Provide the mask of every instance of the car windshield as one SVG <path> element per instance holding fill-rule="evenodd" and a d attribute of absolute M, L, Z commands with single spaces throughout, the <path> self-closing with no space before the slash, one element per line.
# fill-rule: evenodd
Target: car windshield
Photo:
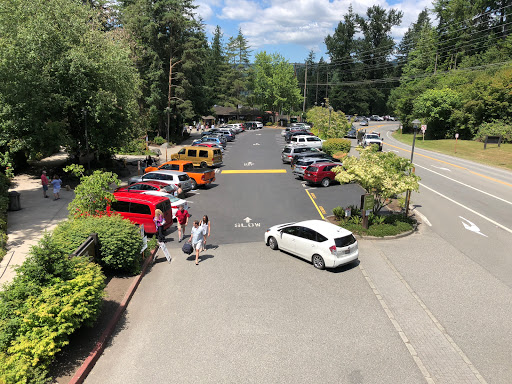
<path fill-rule="evenodd" d="M 177 189 L 172 185 L 168 185 L 161 189 L 163 191 L 167 193 L 172 193 Z"/>
<path fill-rule="evenodd" d="M 355 243 L 356 241 L 355 237 L 351 234 L 346 236 L 338 238 L 335 238 L 335 244 L 337 248 L 347 247 L 348 246 Z"/>
<path fill-rule="evenodd" d="M 381 138 L 377 135 L 367 135 L 367 139 L 373 139 L 378 140 Z"/>

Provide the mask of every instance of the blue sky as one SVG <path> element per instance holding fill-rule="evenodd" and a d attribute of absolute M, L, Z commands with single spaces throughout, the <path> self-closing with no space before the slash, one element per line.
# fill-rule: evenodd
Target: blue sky
<path fill-rule="evenodd" d="M 224 36 L 224 43 L 231 36 L 236 36 L 240 27 L 251 47 L 253 55 L 258 52 L 264 50 L 268 53 L 280 53 L 291 62 L 304 62 L 311 48 L 315 53 L 316 61 L 323 57 L 327 60 L 326 48 L 323 42 L 326 36 L 333 33 L 338 23 L 347 12 L 351 3 L 355 13 L 364 15 L 367 8 L 373 5 L 379 5 L 386 9 L 394 8 L 403 11 L 404 15 L 400 26 L 392 30 L 393 37 L 398 41 L 413 22 L 415 22 L 420 11 L 427 7 L 432 8 L 432 0 L 396 0 L 384 1 L 362 0 L 357 1 L 333 0 L 196 0 L 195 4 L 199 6 L 197 11 L 204 21 L 210 40 L 216 25 L 220 26 Z"/>

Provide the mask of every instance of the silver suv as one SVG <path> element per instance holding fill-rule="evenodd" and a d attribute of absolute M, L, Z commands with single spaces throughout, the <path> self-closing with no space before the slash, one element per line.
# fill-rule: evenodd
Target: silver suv
<path fill-rule="evenodd" d="M 159 170 L 155 171 L 149 172 L 141 176 L 135 176 L 129 179 L 129 184 L 131 184 L 143 181 L 150 181 L 152 180 L 161 181 L 165 183 L 174 185 L 181 184 L 182 190 L 185 192 L 192 190 L 192 183 L 190 178 L 187 173 L 177 171 L 165 170 Z"/>
<path fill-rule="evenodd" d="M 294 156 L 300 154 L 300 153 L 311 152 L 316 152 L 321 153 L 321 151 L 316 148 L 306 145 L 293 145 L 289 144 L 284 147 L 284 148 L 282 152 L 281 157 L 283 163 L 291 163 L 292 160 Z M 314 153 L 312 153 L 313 157 Z"/>

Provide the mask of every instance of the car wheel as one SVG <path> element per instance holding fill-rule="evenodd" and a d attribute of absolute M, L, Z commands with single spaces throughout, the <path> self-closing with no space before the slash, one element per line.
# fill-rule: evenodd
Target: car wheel
<path fill-rule="evenodd" d="M 324 260 L 320 255 L 316 254 L 312 256 L 312 262 L 315 268 L 322 270 L 325 269 L 325 264 Z"/>
<path fill-rule="evenodd" d="M 273 236 L 269 237 L 268 242 L 269 247 L 273 250 L 278 250 L 278 245 L 277 241 Z"/>
<path fill-rule="evenodd" d="M 324 187 L 328 187 L 330 184 L 330 180 L 329 178 L 325 178 L 321 181 L 321 185 Z"/>
<path fill-rule="evenodd" d="M 207 163 L 203 161 L 203 162 L 200 163 L 200 165 L 202 168 L 206 168 L 207 167 Z"/>
<path fill-rule="evenodd" d="M 197 189 L 197 182 L 195 180 L 191 179 L 191 185 L 193 190 Z"/>

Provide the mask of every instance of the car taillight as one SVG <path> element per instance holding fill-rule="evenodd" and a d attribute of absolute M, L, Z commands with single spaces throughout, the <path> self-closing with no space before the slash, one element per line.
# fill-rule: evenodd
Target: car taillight
<path fill-rule="evenodd" d="M 206 180 L 205 175 L 204 173 L 201 178 L 203 181 Z"/>
<path fill-rule="evenodd" d="M 337 256 L 337 249 L 335 245 L 334 245 L 330 247 L 329 246 L 329 251 L 330 251 L 332 255 Z"/>

